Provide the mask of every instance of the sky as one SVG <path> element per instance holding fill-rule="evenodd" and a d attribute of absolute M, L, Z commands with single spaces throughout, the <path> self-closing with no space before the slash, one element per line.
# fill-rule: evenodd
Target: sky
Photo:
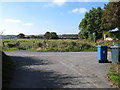
<path fill-rule="evenodd" d="M 51 32 L 55 32 L 58 34 L 78 34 L 80 30 L 79 30 L 78 26 L 80 22 L 84 17 L 85 13 L 92 9 L 92 7 L 96 8 L 99 7 L 104 8 L 104 4 L 106 4 L 109 2 L 65 2 L 65 0 L 54 0 L 50 2 L 13 2 L 15 1 L 9 2 L 4 2 L 0 3 L 0 17 L 3 17 L 1 18 L 0 19 L 0 33 L 3 32 L 2 34 L 5 35 L 18 35 L 19 33 L 23 33 L 26 35 L 36 35 L 43 34 L 48 31 Z M 58 2 L 59 1 L 61 2 Z"/>

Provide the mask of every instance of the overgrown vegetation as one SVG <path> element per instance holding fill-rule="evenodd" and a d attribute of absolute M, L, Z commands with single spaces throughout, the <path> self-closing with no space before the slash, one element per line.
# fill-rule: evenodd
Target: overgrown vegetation
<path fill-rule="evenodd" d="M 108 79 L 112 81 L 114 85 L 115 84 L 119 89 L 120 87 L 120 64 L 112 64 L 110 68 L 110 72 L 108 74 Z"/>
<path fill-rule="evenodd" d="M 97 50 L 96 46 L 99 45 L 108 45 L 109 47 L 114 44 L 120 44 L 120 41 L 104 41 L 100 40 L 95 43 L 92 41 L 87 40 L 83 40 L 75 39 L 77 40 L 69 39 L 54 39 L 56 40 L 52 39 L 47 40 L 43 39 L 3 39 L 4 45 L 1 46 L 3 46 L 3 50 L 8 51 L 22 50 L 40 52 L 74 52 L 89 51 L 97 51 Z M 8 47 L 8 44 L 17 44 L 15 43 L 19 42 L 19 45 L 14 47 Z"/>
<path fill-rule="evenodd" d="M 10 80 L 12 79 L 11 76 L 11 71 L 15 69 L 15 65 L 12 61 L 9 56 L 7 56 L 3 51 L 2 54 L 2 88 L 9 88 Z"/>

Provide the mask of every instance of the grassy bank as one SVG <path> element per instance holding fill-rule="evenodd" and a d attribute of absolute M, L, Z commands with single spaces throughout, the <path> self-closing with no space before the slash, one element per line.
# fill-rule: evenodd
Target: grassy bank
<path fill-rule="evenodd" d="M 10 58 L 11 57 L 7 56 L 3 51 L 2 54 L 2 88 L 8 88 L 10 83 L 11 78 L 12 80 L 11 75 L 11 70 L 15 69 L 15 65 L 14 64 Z"/>
<path fill-rule="evenodd" d="M 110 68 L 110 70 L 107 76 L 108 76 L 108 79 L 115 85 L 119 88 L 120 88 L 120 64 L 112 64 Z"/>
<path fill-rule="evenodd" d="M 95 43 L 92 41 L 84 40 L 74 39 L 76 40 L 70 39 L 52 39 L 48 40 L 40 39 L 5 39 L 1 40 L 4 42 L 4 45 L 2 45 L 3 48 L 2 49 L 6 51 L 11 51 L 22 50 L 36 52 L 84 52 L 82 51 L 86 52 L 97 51 L 97 50 L 96 46 L 99 45 L 108 45 L 109 47 L 114 44 L 120 44 L 120 41 L 98 41 Z M 14 44 L 19 41 L 20 42 L 19 46 L 13 47 L 8 47 L 8 44 Z M 46 43 L 43 43 L 44 42 Z"/>

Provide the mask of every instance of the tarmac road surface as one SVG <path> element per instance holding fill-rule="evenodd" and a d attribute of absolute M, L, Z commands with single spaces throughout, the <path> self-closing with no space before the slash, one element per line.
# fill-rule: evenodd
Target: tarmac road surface
<path fill-rule="evenodd" d="M 11 82 L 10 88 L 114 88 L 112 85 L 112 83 L 108 81 L 107 80 L 105 77 L 108 72 L 108 69 L 110 65 L 110 63 L 98 63 L 97 58 L 97 52 L 29 52 L 11 51 L 5 51 L 6 54 L 9 55 L 16 64 L 17 65 L 16 69 L 13 74 L 13 79 Z M 110 53 L 108 53 L 108 58 L 110 61 Z"/>

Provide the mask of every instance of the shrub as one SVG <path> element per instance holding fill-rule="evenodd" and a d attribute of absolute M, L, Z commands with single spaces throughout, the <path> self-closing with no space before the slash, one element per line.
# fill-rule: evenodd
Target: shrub
<path fill-rule="evenodd" d="M 48 47 L 51 48 L 58 48 L 58 44 L 54 42 L 52 43 L 50 43 Z"/>
<path fill-rule="evenodd" d="M 81 50 L 83 50 L 93 48 L 93 46 L 87 43 L 81 43 L 83 44 L 79 44 L 81 45 L 79 46 Z"/>

